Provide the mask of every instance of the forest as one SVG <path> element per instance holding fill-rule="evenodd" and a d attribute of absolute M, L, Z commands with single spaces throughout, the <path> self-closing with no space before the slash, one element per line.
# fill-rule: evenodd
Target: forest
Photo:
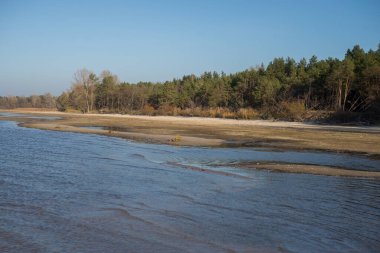
<path fill-rule="evenodd" d="M 102 113 L 120 113 L 154 115 L 172 115 L 249 119 L 276 119 L 296 121 L 315 120 L 358 121 L 373 123 L 380 120 L 380 43 L 377 50 L 364 51 L 358 44 L 347 51 L 342 60 L 331 58 L 320 60 L 315 56 L 297 61 L 292 58 L 275 58 L 267 66 L 261 65 L 241 72 L 230 74 L 211 72 L 206 72 L 199 76 L 193 75 L 186 75 L 181 78 L 160 83 L 144 82 L 133 83 L 121 82 L 117 76 L 111 72 L 106 70 L 98 75 L 86 69 L 78 70 L 74 75 L 71 87 L 56 98 L 49 93 L 39 96 L 22 97 L 8 96 L 0 97 L 0 108 L 6 108 L 27 107 L 56 108 L 60 111 L 79 111 L 85 113 L 93 112 Z"/>

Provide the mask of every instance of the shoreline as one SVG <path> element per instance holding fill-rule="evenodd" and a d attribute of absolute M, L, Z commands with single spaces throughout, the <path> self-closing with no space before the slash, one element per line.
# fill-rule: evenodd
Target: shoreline
<path fill-rule="evenodd" d="M 182 146 L 201 146 L 214 147 L 221 146 L 224 140 L 212 138 L 201 138 L 189 136 L 180 137 L 180 140 L 177 141 L 175 136 L 166 134 L 153 134 L 130 132 L 124 132 L 109 130 L 95 129 L 91 129 L 83 127 L 79 127 L 56 124 L 38 123 L 19 123 L 20 126 L 29 128 L 33 128 L 43 130 L 71 132 L 89 134 L 95 134 L 107 136 L 123 138 L 129 140 L 137 141 L 141 142 Z"/>
<path fill-rule="evenodd" d="M 264 162 L 245 162 L 241 163 L 224 164 L 216 165 L 216 167 L 233 167 L 235 168 L 246 169 L 265 170 L 270 172 L 283 173 L 304 174 L 308 174 L 326 176 L 332 176 L 362 178 L 369 178 L 379 180 L 380 178 L 380 171 L 369 171 L 349 169 L 330 166 L 306 164 L 288 163 Z M 188 165 L 184 165 L 179 163 L 167 163 L 170 165 L 175 165 L 181 168 L 185 169 L 209 174 L 213 174 L 244 179 L 248 179 L 250 177 L 228 172 Z"/>
<path fill-rule="evenodd" d="M 266 170 L 281 173 L 309 174 L 317 175 L 330 176 L 356 177 L 361 178 L 367 178 L 380 179 L 380 172 L 376 171 L 369 171 L 348 169 L 329 166 L 319 165 L 304 164 L 284 163 L 263 163 L 254 162 L 250 163 L 240 163 L 227 165 L 232 167 L 248 169 Z"/>
<path fill-rule="evenodd" d="M 380 133 L 380 126 L 369 126 L 349 125 L 327 124 L 323 124 L 299 122 L 272 120 L 265 120 L 257 119 L 253 120 L 241 119 L 216 118 L 206 117 L 201 117 L 193 116 L 195 117 L 177 116 L 164 116 L 156 115 L 158 116 L 128 114 L 110 113 L 88 113 L 66 112 L 61 112 L 53 110 L 42 110 L 15 108 L 17 109 L 0 109 L 0 113 L 2 112 L 26 114 L 30 114 L 58 116 L 70 116 L 98 117 L 106 117 L 118 119 L 122 118 L 129 119 L 159 121 L 174 122 L 179 124 L 194 123 L 209 125 L 220 124 L 238 126 L 257 126 L 268 127 L 289 128 L 336 131 L 356 132 L 375 133 Z"/>
<path fill-rule="evenodd" d="M 0 116 L 0 120 L 16 121 L 21 126 L 35 129 L 93 134 L 117 137 L 140 142 L 171 145 L 182 146 L 211 147 L 259 147 L 282 150 L 340 152 L 365 155 L 376 159 L 380 159 L 380 129 L 372 128 L 370 132 L 364 132 L 368 127 L 355 127 L 353 132 L 348 130 L 352 127 L 337 127 L 327 130 L 316 125 L 307 125 L 311 128 L 303 128 L 304 123 L 261 121 L 235 120 L 206 118 L 192 118 L 159 116 L 84 114 L 56 112 L 52 111 L 0 110 L 0 112 L 25 114 L 22 116 Z M 338 176 L 380 179 L 380 172 L 370 171 L 365 171 L 317 165 L 267 162 L 251 162 L 247 163 L 226 164 L 227 166 L 248 169 L 266 170 L 276 172 L 309 174 L 329 176 Z M 60 117 L 59 119 L 32 118 L 37 115 Z M 202 172 L 215 173 L 194 167 L 185 166 L 184 168 Z"/>
<path fill-rule="evenodd" d="M 242 120 L 213 118 L 158 116 L 129 115 L 113 114 L 92 114 L 70 113 L 51 111 L 42 111 L 22 109 L 14 110 L 0 110 L 0 112 L 25 114 L 26 117 L 12 117 L 0 116 L 0 120 L 9 120 L 18 121 L 21 126 L 46 130 L 63 131 L 105 135 L 144 142 L 173 145 L 186 146 L 219 147 L 259 147 L 282 150 L 307 150 L 348 153 L 366 155 L 380 159 L 380 127 L 354 126 L 320 125 L 295 122 L 256 120 Z M 52 120 L 28 118 L 27 115 L 50 116 L 56 116 L 61 118 Z M 102 127 L 105 129 L 89 129 L 84 127 Z"/>

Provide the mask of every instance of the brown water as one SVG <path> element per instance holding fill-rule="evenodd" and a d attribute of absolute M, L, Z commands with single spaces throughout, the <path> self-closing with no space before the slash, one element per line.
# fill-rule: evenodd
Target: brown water
<path fill-rule="evenodd" d="M 256 160 L 301 162 L 348 167 L 369 170 L 379 170 L 380 162 L 357 156 L 325 153 L 275 152 L 263 149 L 223 149 L 174 147 L 162 145 L 141 144 L 104 136 L 36 130 L 18 127 L 14 122 L 0 122 L 0 252 L 380 252 L 380 180 L 362 179 L 299 174 L 278 173 L 214 166 L 221 163 Z M 180 164 L 228 172 L 223 174 L 213 174 L 188 169 Z"/>

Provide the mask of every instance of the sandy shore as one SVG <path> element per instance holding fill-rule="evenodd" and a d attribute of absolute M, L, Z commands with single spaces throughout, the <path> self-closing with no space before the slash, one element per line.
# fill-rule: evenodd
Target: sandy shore
<path fill-rule="evenodd" d="M 190 136 L 183 136 L 177 137 L 177 135 L 161 134 L 154 134 L 133 132 L 129 132 L 110 130 L 95 129 L 91 129 L 80 127 L 61 124 L 45 123 L 21 123 L 20 125 L 22 126 L 40 129 L 44 130 L 63 131 L 83 133 L 96 134 L 118 137 L 138 141 L 152 143 L 158 143 L 175 145 L 196 146 L 219 146 L 223 143 L 223 139 L 207 138 L 202 138 Z"/>
<path fill-rule="evenodd" d="M 248 146 L 287 150 L 317 150 L 363 154 L 376 158 L 380 158 L 380 127 L 374 127 L 321 125 L 290 122 L 282 122 L 258 120 L 241 120 L 206 118 L 194 118 L 159 116 L 145 116 L 110 114 L 89 114 L 67 113 L 52 111 L 18 110 L 0 110 L 0 112 L 17 113 L 25 114 L 25 116 L 0 116 L 0 120 L 7 120 L 18 121 L 21 126 L 46 130 L 61 131 L 96 134 L 118 137 L 137 141 L 173 145 L 219 147 L 244 147 Z M 363 177 L 380 179 L 380 172 L 360 171 L 341 168 L 334 168 L 325 166 L 298 164 L 260 163 L 254 163 L 234 164 L 230 166 L 245 168 L 262 169 L 279 172 L 303 173 L 333 176 Z M 210 173 L 221 173 L 193 167 L 186 166 L 183 168 Z M 33 118 L 33 116 L 50 116 L 59 117 L 59 119 L 53 119 Z"/>
<path fill-rule="evenodd" d="M 231 166 L 242 168 L 262 169 L 267 170 L 278 172 L 299 173 L 306 174 L 310 174 L 332 176 L 358 177 L 372 178 L 380 179 L 380 172 L 353 170 L 341 168 L 337 168 L 326 166 L 315 165 L 299 164 L 270 163 L 244 163 L 240 164 L 235 164 Z"/>
<path fill-rule="evenodd" d="M 167 122 L 181 124 L 211 125 L 224 125 L 241 126 L 270 127 L 293 128 L 305 129 L 326 130 L 330 130 L 350 132 L 376 133 L 380 134 L 380 126 L 353 126 L 331 125 L 324 125 L 308 123 L 265 120 L 241 120 L 217 118 L 195 117 L 169 116 L 153 116 L 139 115 L 117 114 L 106 114 L 90 113 L 86 114 L 76 113 L 70 113 L 54 111 L 41 111 L 32 109 L 30 110 L 25 109 L 3 110 L 0 109 L 0 112 L 20 113 L 40 115 L 46 115 L 66 117 L 68 116 L 79 117 L 107 118 L 124 119 L 147 120 L 157 122 Z"/>
<path fill-rule="evenodd" d="M 57 116 L 62 118 L 58 120 L 33 119 L 25 117 L 0 117 L 3 120 L 18 120 L 22 126 L 49 130 L 99 134 L 120 137 L 140 141 L 176 145 L 199 146 L 228 146 L 235 147 L 244 146 L 265 147 L 277 149 L 306 150 L 318 150 L 366 154 L 376 157 L 380 157 L 380 127 L 321 125 L 292 122 L 285 122 L 258 120 L 242 120 L 188 117 L 122 115 L 118 114 L 93 114 L 65 113 L 53 111 L 41 111 L 19 109 L 15 110 L 2 110 L 2 112 L 19 113 L 44 116 Z M 105 129 L 88 129 L 87 126 L 103 127 Z"/>

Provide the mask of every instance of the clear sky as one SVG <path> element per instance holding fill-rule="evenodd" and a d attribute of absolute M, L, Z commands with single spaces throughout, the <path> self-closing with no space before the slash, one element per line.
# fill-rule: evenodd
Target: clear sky
<path fill-rule="evenodd" d="M 107 0 L 101 1 L 91 0 L 87 1 L 73 0 L 58 1 L 50 0 L 0 0 L 0 96 L 42 94 L 49 91 L 56 96 L 70 87 L 73 75 L 76 70 L 85 67 L 98 74 L 103 70 L 107 69 L 118 75 L 120 80 L 129 82 L 146 81 L 163 81 L 181 77 L 186 74 L 199 74 L 205 71 L 223 71 L 227 73 L 237 72 L 262 63 L 266 64 L 275 57 L 290 56 L 298 60 L 303 57 L 309 58 L 314 55 L 321 59 L 329 56 L 342 58 L 349 47 L 359 44 L 366 50 L 375 49 L 380 42 L 380 0 L 356 0 L 306 0 L 302 1 L 290 0 L 267 1 L 241 0 L 183 0 L 121 1 Z"/>

